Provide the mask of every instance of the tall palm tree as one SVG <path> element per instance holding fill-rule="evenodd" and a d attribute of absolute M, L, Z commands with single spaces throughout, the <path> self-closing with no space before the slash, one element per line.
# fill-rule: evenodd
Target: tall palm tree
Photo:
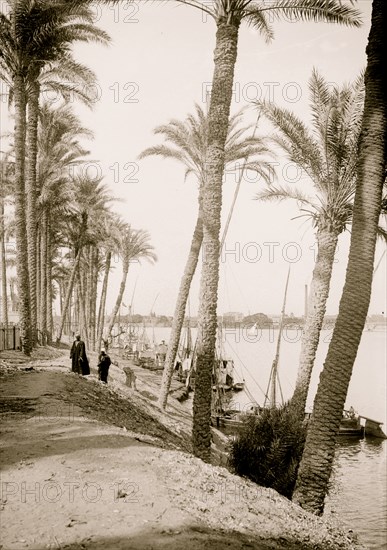
<path fill-rule="evenodd" d="M 353 366 L 364 327 L 370 301 L 378 223 L 387 163 L 387 66 L 385 52 L 385 30 L 387 26 L 387 3 L 383 0 L 373 0 L 371 29 L 368 41 L 367 52 L 368 61 L 365 77 L 365 94 L 364 113 L 359 144 L 358 175 L 354 207 L 350 250 L 345 282 L 337 319 L 315 399 L 293 500 L 309 511 L 318 514 L 322 513 L 333 462 L 336 437 L 338 432 Z"/>
<path fill-rule="evenodd" d="M 326 308 L 338 239 L 352 219 L 352 207 L 356 183 L 357 147 L 360 131 L 364 98 L 364 80 L 362 75 L 351 85 L 329 87 L 327 82 L 314 69 L 309 83 L 312 117 L 312 130 L 290 111 L 279 108 L 272 103 L 259 102 L 258 107 L 280 133 L 272 139 L 285 153 L 290 161 L 298 165 L 310 179 L 314 188 L 314 193 L 310 197 L 302 188 L 274 185 L 258 193 L 257 198 L 264 201 L 273 200 L 280 201 L 288 199 L 296 200 L 300 206 L 302 215 L 310 218 L 315 228 L 318 251 L 311 284 L 307 316 L 302 337 L 299 367 L 295 391 L 292 400 L 300 415 L 304 415 L 309 385 Z"/>
<path fill-rule="evenodd" d="M 102 342 L 103 331 L 105 320 L 105 314 L 107 293 L 108 283 L 111 266 L 111 260 L 114 253 L 119 253 L 120 245 L 120 238 L 123 228 L 123 221 L 117 216 L 110 216 L 112 215 L 104 217 L 102 224 L 104 236 L 101 244 L 105 254 L 104 262 L 103 279 L 100 300 L 98 315 L 97 328 L 96 349 L 100 351 Z"/>
<path fill-rule="evenodd" d="M 51 313 L 52 309 L 51 284 L 52 278 L 51 273 L 53 249 L 49 250 L 54 246 L 52 221 L 57 217 L 61 219 L 69 213 L 69 207 L 73 199 L 72 184 L 70 174 L 70 169 L 83 162 L 85 156 L 89 153 L 79 144 L 79 139 L 92 137 L 91 132 L 82 126 L 79 120 L 73 113 L 69 105 L 62 105 L 55 110 L 46 103 L 40 107 L 38 136 L 37 189 L 38 194 L 37 211 L 39 223 L 39 237 L 45 235 L 41 254 L 37 263 L 40 268 L 38 275 L 37 293 L 39 297 L 38 308 L 39 327 L 44 337 L 51 339 Z M 58 223 L 54 229 L 58 231 Z"/>
<path fill-rule="evenodd" d="M 237 55 L 239 27 L 243 21 L 259 30 L 268 42 L 274 35 L 268 20 L 269 15 L 290 17 L 295 16 L 301 20 L 339 23 L 360 26 L 360 13 L 351 7 L 342 4 L 341 0 L 277 0 L 269 5 L 260 0 L 214 0 L 204 3 L 199 0 L 175 0 L 179 2 L 200 9 L 213 19 L 217 27 L 214 57 L 215 62 L 209 111 L 209 120 L 208 145 L 206 157 L 206 179 L 202 189 L 203 249 L 203 263 L 200 288 L 200 297 L 198 323 L 197 367 L 193 408 L 193 447 L 195 455 L 207 461 L 210 460 L 211 435 L 210 430 L 211 402 L 211 377 L 215 350 L 217 323 L 217 302 L 219 263 L 219 238 L 222 197 L 222 179 L 224 167 L 224 152 L 232 97 L 234 73 Z"/>
<path fill-rule="evenodd" d="M 0 159 L 0 241 L 1 285 L 2 302 L 1 304 L 2 322 L 7 329 L 8 323 L 8 305 L 7 282 L 7 269 L 6 248 L 5 244 L 6 240 L 5 207 L 6 203 L 12 193 L 12 175 L 14 164 L 8 160 L 10 155 L 6 153 L 3 159 Z"/>
<path fill-rule="evenodd" d="M 202 222 L 200 190 L 205 181 L 207 144 L 208 138 L 208 119 L 201 106 L 195 105 L 195 115 L 191 115 L 183 122 L 173 119 L 169 124 L 157 127 L 154 133 L 164 135 L 165 139 L 170 145 L 161 145 L 149 148 L 141 153 L 140 158 L 152 155 L 157 155 L 179 161 L 185 168 L 185 180 L 191 173 L 195 178 L 199 187 L 199 202 L 198 215 L 185 268 L 180 285 L 174 313 L 168 349 L 163 374 L 159 398 L 159 405 L 164 409 L 166 405 L 183 323 L 191 284 L 197 265 L 203 238 L 203 226 Z M 225 146 L 225 168 L 235 163 L 244 161 L 244 169 L 254 170 L 261 175 L 264 181 L 269 182 L 272 174 L 271 164 L 265 161 L 261 157 L 269 154 L 262 138 L 245 136 L 251 127 L 241 127 L 243 111 L 239 112 L 230 118 L 227 138 Z"/>
<path fill-rule="evenodd" d="M 79 175 L 73 179 L 73 190 L 74 196 L 73 213 L 67 218 L 70 222 L 68 229 L 69 246 L 72 252 L 73 258 L 73 263 L 64 303 L 60 327 L 57 336 L 57 342 L 60 342 L 73 290 L 74 284 L 78 275 L 78 270 L 82 256 L 82 252 L 84 247 L 89 244 L 93 244 L 95 240 L 92 221 L 105 213 L 112 198 L 108 191 L 107 186 L 101 183 L 101 179 L 92 180 L 85 176 Z"/>
<path fill-rule="evenodd" d="M 37 185 L 37 166 L 38 144 L 37 140 L 40 104 L 39 99 L 41 92 L 41 81 L 44 86 L 44 90 L 49 89 L 58 90 L 64 97 L 68 97 L 70 93 L 79 98 L 91 108 L 92 102 L 81 89 L 86 85 L 95 82 L 95 75 L 82 65 L 71 62 L 63 58 L 59 72 L 58 65 L 55 70 L 62 77 L 67 73 L 67 78 L 75 83 L 71 86 L 54 79 L 54 69 L 47 71 L 42 70 L 39 76 L 28 83 L 28 114 L 26 140 L 26 147 L 28 154 L 26 164 L 27 217 L 28 262 L 29 268 L 31 315 L 32 334 L 36 333 L 37 316 L 36 275 L 36 249 L 38 222 L 36 215 L 37 210 L 36 206 L 39 192 Z M 66 71 L 65 66 L 72 69 Z M 82 87 L 77 86 L 80 82 Z M 77 93 L 79 89 L 81 93 Z"/>
<path fill-rule="evenodd" d="M 26 79 L 28 71 L 28 58 L 24 55 L 25 43 L 25 37 L 20 31 L 21 18 L 20 16 L 21 8 L 20 3 L 3 5 L 0 14 L 0 70 L 2 74 L 4 69 L 11 70 L 14 92 L 15 116 L 15 202 L 16 236 L 17 245 L 16 254 L 19 305 L 21 346 L 25 354 L 30 355 L 31 347 L 31 324 L 29 294 L 29 283 L 28 268 L 26 260 L 27 256 L 27 245 L 25 207 L 25 185 L 24 181 L 25 171 L 25 141 L 26 119 Z M 6 6 L 11 10 L 8 18 L 5 12 Z"/>
<path fill-rule="evenodd" d="M 74 62 L 69 51 L 72 44 L 77 41 L 107 43 L 108 35 L 93 25 L 93 11 L 82 7 L 75 8 L 65 3 L 58 3 L 53 5 L 48 4 L 40 8 L 40 32 L 42 36 L 32 61 L 29 66 L 28 85 L 28 116 L 26 140 L 26 145 L 28 154 L 26 168 L 27 214 L 27 232 L 30 287 L 31 316 L 32 330 L 36 328 L 36 298 L 34 290 L 36 286 L 36 231 L 37 227 L 36 212 L 36 199 L 37 193 L 36 182 L 37 140 L 37 131 L 39 116 L 39 99 L 41 92 L 41 77 L 46 86 L 53 83 L 65 95 L 69 93 L 68 86 L 65 82 L 62 87 L 59 78 L 55 81 L 52 77 L 55 68 L 56 75 L 74 83 L 73 88 L 74 97 L 80 97 L 89 107 L 93 104 L 86 98 L 84 93 L 78 93 L 76 84 L 87 85 L 95 82 L 95 75 L 86 67 Z M 47 79 L 50 74 L 51 80 Z"/>
<path fill-rule="evenodd" d="M 120 244 L 119 248 L 122 264 L 122 276 L 119 290 L 109 323 L 106 335 L 106 340 L 110 337 L 115 321 L 116 316 L 121 305 L 131 261 L 144 259 L 152 263 L 158 260 L 152 245 L 149 243 L 150 235 L 146 230 L 133 230 L 129 224 L 123 224 L 120 229 Z"/>

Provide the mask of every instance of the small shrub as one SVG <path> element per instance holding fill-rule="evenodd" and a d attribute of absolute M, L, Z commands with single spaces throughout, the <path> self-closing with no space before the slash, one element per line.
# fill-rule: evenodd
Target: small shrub
<path fill-rule="evenodd" d="M 247 477 L 261 486 L 270 487 L 290 499 L 293 492 L 296 480 L 298 467 L 302 456 L 306 434 L 306 426 L 288 403 L 280 407 L 263 409 L 258 415 L 246 415 L 245 423 L 241 431 L 230 445 L 229 464 L 234 471 L 239 475 Z"/>

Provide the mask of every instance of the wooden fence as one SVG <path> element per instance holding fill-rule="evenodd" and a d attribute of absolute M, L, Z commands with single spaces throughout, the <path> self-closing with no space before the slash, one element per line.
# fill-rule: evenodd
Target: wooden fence
<path fill-rule="evenodd" d="M 10 326 L 6 328 L 4 327 L 0 327 L 0 351 L 7 350 L 11 350 L 20 349 L 21 342 L 20 341 L 20 331 L 19 327 L 15 326 Z"/>

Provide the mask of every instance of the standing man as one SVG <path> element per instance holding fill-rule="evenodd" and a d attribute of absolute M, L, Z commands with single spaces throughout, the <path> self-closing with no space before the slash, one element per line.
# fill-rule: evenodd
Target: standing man
<path fill-rule="evenodd" d="M 70 351 L 70 357 L 72 360 L 72 372 L 74 372 L 84 376 L 90 374 L 89 362 L 86 355 L 85 344 L 81 339 L 80 334 L 77 334 L 74 342 Z"/>
<path fill-rule="evenodd" d="M 107 380 L 109 371 L 109 368 L 111 364 L 111 360 L 109 356 L 109 354 L 108 356 L 103 348 L 99 356 L 98 369 L 98 379 L 103 382 L 107 384 Z"/>
<path fill-rule="evenodd" d="M 157 355 L 158 363 L 159 366 L 163 366 L 166 358 L 167 350 L 168 349 L 166 344 L 164 340 L 162 340 L 160 345 L 158 347 L 158 351 Z"/>

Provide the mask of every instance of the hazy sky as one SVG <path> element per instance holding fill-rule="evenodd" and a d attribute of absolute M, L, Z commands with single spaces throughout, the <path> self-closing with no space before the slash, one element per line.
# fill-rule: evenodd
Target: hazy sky
<path fill-rule="evenodd" d="M 95 140 L 88 144 L 92 158 L 100 161 L 88 166 L 89 174 L 104 175 L 114 194 L 126 200 L 114 206 L 133 227 L 148 229 L 159 259 L 156 265 L 135 264 L 131 267 L 124 298 L 126 306 L 133 300 L 134 312 L 148 314 L 152 307 L 157 314 L 172 314 L 197 214 L 197 185 L 193 178 L 184 182 L 184 168 L 176 162 L 159 158 L 136 159 L 143 149 L 162 142 L 162 137 L 153 135 L 153 128 L 174 118 L 182 120 L 192 111 L 195 101 L 205 108 L 205 90 L 212 77 L 216 26 L 213 21 L 193 8 L 171 2 L 124 3 L 109 7 L 95 6 L 96 23 L 111 34 L 112 46 L 78 45 L 75 49 L 75 57 L 95 70 L 99 80 L 93 112 L 75 105 L 85 124 L 95 132 Z M 292 264 L 287 311 L 302 315 L 304 308 L 304 285 L 310 283 L 316 250 L 311 222 L 302 218 L 291 220 L 300 214 L 294 203 L 261 204 L 251 199 L 263 184 L 250 174 L 244 178 L 229 231 L 222 261 L 219 294 L 219 314 L 229 311 L 276 313 L 280 311 L 288 265 Z M 357 3 L 364 16 L 363 28 L 355 29 L 333 25 L 296 22 L 274 23 L 275 39 L 269 46 L 255 31 L 243 24 L 241 28 L 232 107 L 233 112 L 257 98 L 267 98 L 292 110 L 304 120 L 309 121 L 307 82 L 314 66 L 330 82 L 339 84 L 353 80 L 366 64 L 365 48 L 370 27 L 371 0 Z M 327 313 L 336 313 L 344 280 L 349 241 L 349 232 L 340 238 Z M 384 260 L 375 275 L 370 313 L 382 313 L 386 307 L 386 264 Z M 279 157 L 277 170 L 279 182 L 308 186 L 308 182 Z M 226 219 L 237 179 L 236 172 L 229 172 L 224 185 L 223 219 Z M 109 288 L 109 308 L 113 304 L 121 273 L 118 261 Z M 190 301 L 192 315 L 197 313 L 199 276 L 195 276 Z M 258 113 L 250 107 L 245 120 L 253 124 Z M 384 245 L 378 244 L 376 260 L 382 255 Z M 262 123 L 261 132 L 268 128 Z"/>

